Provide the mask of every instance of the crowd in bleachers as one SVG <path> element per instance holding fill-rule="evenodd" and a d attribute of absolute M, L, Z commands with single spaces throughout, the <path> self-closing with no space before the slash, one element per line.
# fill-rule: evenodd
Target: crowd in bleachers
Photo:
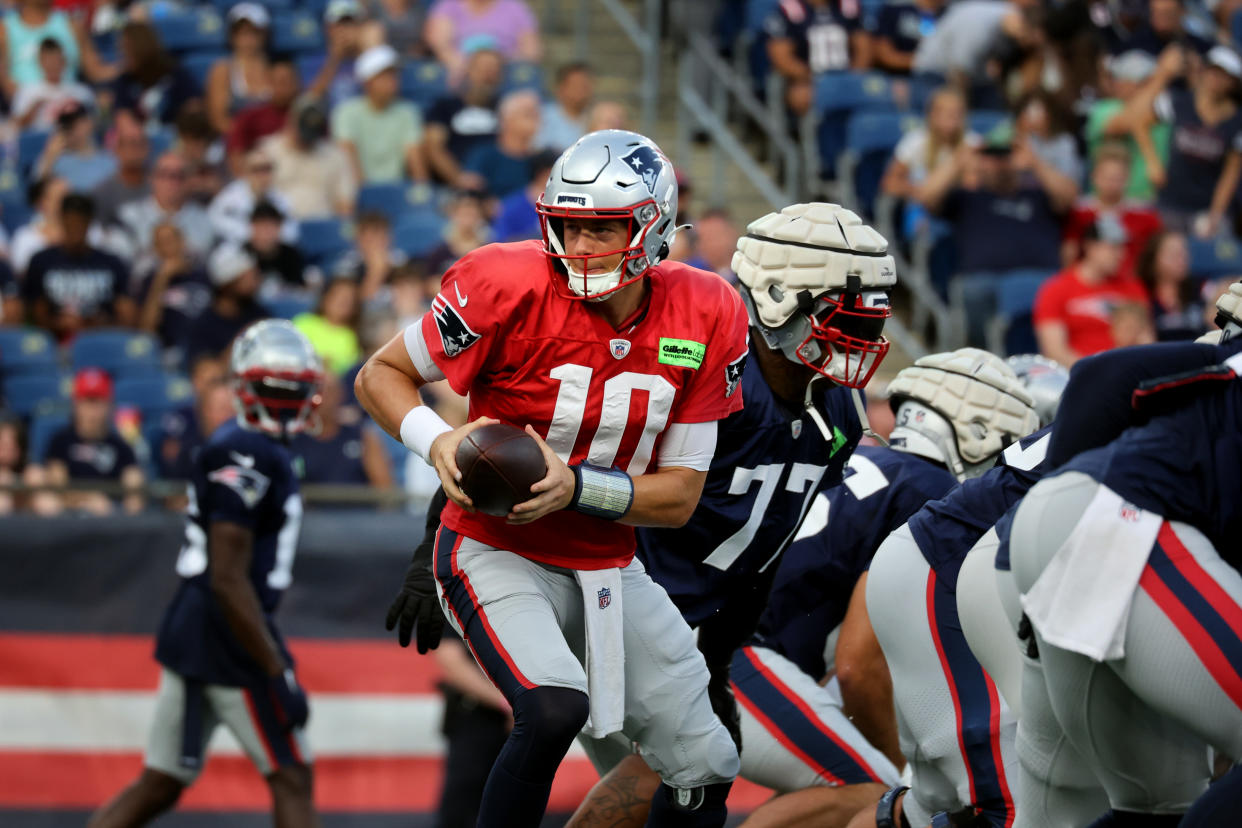
<path fill-rule="evenodd" d="M 308 483 L 359 484 L 423 492 L 436 481 L 396 443 L 366 423 L 353 397 L 352 378 L 365 356 L 426 310 L 445 270 L 462 255 L 488 242 L 540 237 L 534 203 L 556 154 L 589 129 L 627 125 L 625 107 L 596 99 L 591 66 L 566 64 L 545 81 L 538 21 L 524 0 L 269 0 L 258 2 L 152 0 L 15 0 L 0 3 L 0 381 L 0 484 L 56 485 L 72 478 L 117 483 L 110 493 L 9 492 L 0 495 L 0 512 L 100 512 L 144 508 L 143 480 L 186 478 L 195 447 L 229 414 L 225 360 L 230 342 L 247 324 L 270 315 L 291 318 L 322 354 L 328 377 L 315 435 L 299 437 L 293 447 Z M 452 423 L 465 417 L 463 402 L 446 389 L 432 389 L 442 414 Z"/>
<path fill-rule="evenodd" d="M 1242 273 L 1238 180 L 1242 173 L 1242 59 L 1236 51 L 1242 8 L 1230 0 L 738 0 L 720 3 L 719 42 L 753 73 L 756 90 L 788 114 L 791 131 L 807 143 L 827 191 L 870 217 L 905 254 L 913 273 L 921 273 L 963 316 L 970 343 L 1013 352 L 1038 349 L 1066 365 L 1104 348 L 1171 338 L 1191 338 L 1208 329 L 1213 301 L 1224 279 Z"/>

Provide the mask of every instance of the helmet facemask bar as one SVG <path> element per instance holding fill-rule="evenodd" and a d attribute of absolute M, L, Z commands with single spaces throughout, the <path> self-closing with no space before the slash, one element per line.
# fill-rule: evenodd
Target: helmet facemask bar
<path fill-rule="evenodd" d="M 322 377 L 317 371 L 286 372 L 255 368 L 233 377 L 233 386 L 238 413 L 247 425 L 276 438 L 285 439 L 306 431 L 312 414 L 322 401 L 320 390 Z"/>
<path fill-rule="evenodd" d="M 626 208 L 591 208 L 545 204 L 542 197 L 536 203 L 546 252 L 552 271 L 552 277 L 558 293 L 568 299 L 598 301 L 643 278 L 655 263 L 646 251 L 646 239 L 661 217 L 661 213 L 651 198 Z M 565 246 L 564 221 L 571 218 L 587 221 L 625 221 L 628 246 L 603 252 L 581 255 L 567 254 Z M 589 273 L 592 262 L 610 258 L 621 254 L 621 260 L 610 270 L 600 273 Z"/>
<path fill-rule="evenodd" d="M 889 350 L 890 343 L 882 334 L 884 323 L 892 315 L 886 293 L 882 291 L 869 291 L 865 294 L 853 291 L 828 293 L 817 300 L 819 310 L 805 315 L 811 330 L 794 352 L 801 362 L 817 372 L 846 387 L 863 388 L 868 383 Z"/>

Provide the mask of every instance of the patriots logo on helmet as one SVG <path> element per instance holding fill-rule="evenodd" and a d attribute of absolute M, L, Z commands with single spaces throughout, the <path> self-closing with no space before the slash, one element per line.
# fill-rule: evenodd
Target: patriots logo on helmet
<path fill-rule="evenodd" d="M 726 391 L 725 396 L 730 397 L 735 393 L 740 385 L 748 353 L 744 352 L 741 356 L 725 366 Z"/>
<path fill-rule="evenodd" d="M 599 609 L 606 609 L 611 604 L 611 592 L 609 587 L 603 587 L 598 590 L 597 594 Z"/>
<path fill-rule="evenodd" d="M 663 161 L 655 150 L 645 145 L 639 145 L 621 159 L 625 163 L 636 173 L 640 175 L 649 192 L 654 194 L 657 179 L 662 168 Z"/>
<path fill-rule="evenodd" d="M 471 330 L 464 320 L 451 305 L 438 294 L 432 305 L 432 312 L 446 357 L 454 357 L 479 340 L 481 336 Z"/>
<path fill-rule="evenodd" d="M 208 473 L 207 478 L 210 482 L 221 484 L 237 494 L 247 509 L 252 509 L 262 500 L 270 485 L 270 478 L 252 468 L 240 465 L 226 465 Z"/>

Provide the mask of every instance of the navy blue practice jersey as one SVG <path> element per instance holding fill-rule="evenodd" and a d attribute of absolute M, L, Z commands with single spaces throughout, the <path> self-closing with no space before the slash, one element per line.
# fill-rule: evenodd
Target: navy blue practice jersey
<path fill-rule="evenodd" d="M 945 467 L 916 455 L 884 447 L 860 446 L 850 459 L 843 483 L 819 493 L 792 545 L 782 558 L 765 611 L 758 626 L 758 642 L 783 654 L 818 681 L 826 672 L 824 650 L 829 633 L 843 621 L 857 580 L 866 571 L 876 550 L 888 535 L 928 502 L 942 497 L 958 484 L 956 479 Z"/>
<path fill-rule="evenodd" d="M 215 522 L 235 523 L 254 532 L 250 577 L 272 634 L 283 651 L 284 646 L 271 618 L 283 593 L 291 583 L 293 562 L 301 523 L 302 504 L 289 453 L 281 443 L 231 421 L 217 429 L 198 453 L 189 487 L 185 539 L 175 568 L 183 580 L 162 622 L 155 655 L 162 664 L 184 676 L 215 684 L 244 685 L 261 676 L 261 671 L 237 641 L 211 593 L 208 529 Z"/>
<path fill-rule="evenodd" d="M 735 601 L 765 600 L 767 589 L 755 591 L 756 575 L 772 565 L 792 539 L 820 486 L 839 483 L 848 459 L 861 437 L 861 426 L 849 389 L 833 385 L 817 395 L 816 404 L 832 434 L 827 440 L 806 410 L 791 410 L 774 395 L 764 379 L 752 349 L 742 378 L 745 407 L 719 423 L 717 446 L 699 503 L 688 524 L 678 529 L 640 529 L 637 533 L 637 554 L 653 579 L 667 591 L 691 626 L 696 626 Z"/>
<path fill-rule="evenodd" d="M 908 526 L 920 550 L 939 579 L 954 591 L 962 562 L 972 547 L 1043 475 L 1052 426 L 1048 426 L 1011 445 L 1002 452 L 996 466 L 983 475 L 966 481 L 943 498 L 929 503 L 908 521 Z"/>

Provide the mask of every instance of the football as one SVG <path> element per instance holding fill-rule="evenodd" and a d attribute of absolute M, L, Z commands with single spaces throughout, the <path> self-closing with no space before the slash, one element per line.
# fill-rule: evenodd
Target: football
<path fill-rule="evenodd" d="M 506 424 L 490 424 L 472 431 L 458 446 L 455 457 L 458 468 L 462 474 L 461 488 L 471 499 L 478 510 L 489 515 L 506 516 L 516 504 L 532 498 L 530 487 L 547 475 L 547 467 L 541 451 L 535 440 L 522 429 Z"/>

